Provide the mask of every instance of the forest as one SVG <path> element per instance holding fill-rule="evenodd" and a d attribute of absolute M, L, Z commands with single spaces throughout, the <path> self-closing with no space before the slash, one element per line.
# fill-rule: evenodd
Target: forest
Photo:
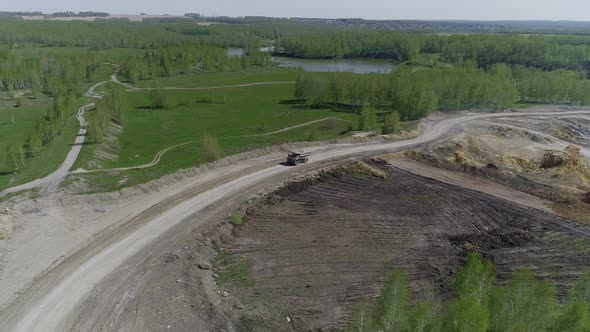
<path fill-rule="evenodd" d="M 121 73 L 124 78 L 131 82 L 139 80 L 145 80 L 156 79 L 160 77 L 169 77 L 182 74 L 188 74 L 209 72 L 214 71 L 218 72 L 233 71 L 242 69 L 246 69 L 252 66 L 261 67 L 266 67 L 270 65 L 270 54 L 266 52 L 254 51 L 246 53 L 242 57 L 232 56 L 228 56 L 226 50 L 222 48 L 207 46 L 174 46 L 153 50 L 147 50 L 143 56 L 133 57 L 128 57 L 120 59 Z"/>
<path fill-rule="evenodd" d="M 558 301 L 556 288 L 551 282 L 537 279 L 533 272 L 526 270 L 516 271 L 508 279 L 500 284 L 496 283 L 493 264 L 476 253 L 471 253 L 450 283 L 452 298 L 442 303 L 435 300 L 436 295 L 422 294 L 421 299 L 415 299 L 411 297 L 407 274 L 402 271 L 393 271 L 386 280 L 380 295 L 374 305 L 370 306 L 365 303 L 357 311 L 353 320 L 350 324 L 348 330 L 358 332 L 381 331 L 467 331 L 474 332 L 497 331 L 590 331 L 590 273 L 586 272 L 569 292 L 562 303 Z M 422 293 L 428 293 L 426 288 Z"/>
<path fill-rule="evenodd" d="M 411 60 L 420 54 L 440 54 L 440 60 L 454 64 L 462 64 L 469 60 L 483 68 L 496 63 L 504 63 L 512 65 L 521 65 L 548 70 L 560 68 L 576 70 L 587 70 L 590 51 L 590 36 L 536 36 L 479 34 L 443 36 L 439 35 L 409 34 L 398 32 L 363 30 L 352 31 L 327 33 L 310 33 L 290 34 L 278 40 L 276 44 L 277 52 L 286 55 L 305 58 L 353 58 L 357 57 L 386 58 L 401 62 Z"/>
<path fill-rule="evenodd" d="M 457 35 L 415 34 L 393 31 L 347 27 L 293 20 L 260 17 L 228 18 L 218 17 L 214 21 L 220 24 L 204 25 L 193 24 L 203 17 L 193 17 L 182 21 L 152 22 L 98 21 L 94 22 L 26 21 L 14 18 L 0 20 L 0 91 L 17 106 L 22 103 L 22 91 L 26 91 L 28 99 L 46 95 L 54 99 L 42 118 L 34 125 L 27 141 L 10 148 L 9 156 L 14 164 L 18 155 L 38 155 L 45 145 L 61 133 L 65 118 L 73 115 L 63 109 L 75 109 L 70 101 L 80 97 L 89 84 L 96 81 L 97 70 L 101 66 L 119 70 L 120 79 L 130 82 L 151 80 L 156 88 L 158 79 L 186 75 L 220 72 L 228 73 L 274 67 L 270 53 L 259 51 L 262 46 L 274 46 L 275 55 L 309 58 L 383 58 L 399 64 L 391 74 L 314 73 L 302 72 L 297 75 L 293 96 L 314 108 L 325 108 L 359 114 L 358 129 L 390 132 L 399 130 L 398 121 L 413 121 L 437 111 L 455 111 L 468 109 L 491 110 L 503 109 L 523 104 L 547 103 L 577 105 L 590 105 L 589 59 L 590 49 L 590 35 L 530 35 L 462 34 Z M 99 103 L 99 116 L 91 126 L 97 141 L 111 117 L 104 103 Z M 228 56 L 227 47 L 240 47 L 245 51 L 242 57 Z"/>
<path fill-rule="evenodd" d="M 485 70 L 472 66 L 415 71 L 409 66 L 401 66 L 389 75 L 360 75 L 349 73 L 335 73 L 326 75 L 301 72 L 298 76 L 294 90 L 295 98 L 306 101 L 311 107 L 334 107 L 360 113 L 364 107 L 375 108 L 378 113 L 386 114 L 395 111 L 400 114 L 402 121 L 412 121 L 426 116 L 435 111 L 456 111 L 468 109 L 499 110 L 514 106 L 518 103 L 556 103 L 578 105 L 590 105 L 590 97 L 587 92 L 590 87 L 590 82 L 579 72 L 567 70 L 546 71 L 522 66 L 511 66 L 504 64 L 495 64 Z"/>

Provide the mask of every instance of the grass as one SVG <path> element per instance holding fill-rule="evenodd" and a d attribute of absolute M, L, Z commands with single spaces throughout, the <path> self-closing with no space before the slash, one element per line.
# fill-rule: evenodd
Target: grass
<path fill-rule="evenodd" d="M 231 215 L 230 220 L 231 224 L 238 226 L 243 224 L 243 220 L 240 212 L 238 211 L 234 211 Z"/>
<path fill-rule="evenodd" d="M 156 81 L 139 81 L 131 83 L 133 86 L 142 87 L 153 87 L 156 83 L 163 87 L 169 86 L 194 88 L 205 87 L 234 85 L 264 82 L 293 82 L 296 80 L 297 70 L 284 68 L 276 68 L 262 69 L 253 68 L 251 69 L 232 72 L 221 72 L 207 73 L 195 75 L 182 75 L 171 77 L 160 78 Z"/>
<path fill-rule="evenodd" d="M 250 274 L 250 266 L 245 256 L 232 255 L 222 251 L 216 255 L 213 261 L 213 269 L 217 276 L 216 282 L 220 286 L 231 286 L 244 287 L 251 286 L 255 283 Z"/>
<path fill-rule="evenodd" d="M 203 141 L 204 137 L 215 137 L 224 156 L 268 145 L 296 141 L 310 141 L 331 139 L 346 135 L 349 122 L 337 121 L 334 128 L 322 122 L 288 131 L 266 136 L 254 136 L 319 119 L 333 117 L 356 122 L 357 115 L 330 109 L 313 109 L 283 102 L 293 98 L 293 84 L 256 86 L 207 90 L 166 90 L 167 108 L 159 110 L 150 110 L 149 91 L 127 92 L 123 93 L 126 118 L 124 131 L 119 137 L 120 154 L 118 160 L 112 161 L 105 160 L 97 167 L 104 168 L 129 167 L 150 162 L 159 151 L 170 146 L 187 142 L 191 143 L 174 149 L 165 154 L 158 165 L 146 169 L 107 174 L 101 173 L 82 175 L 83 179 L 90 183 L 93 191 L 110 191 L 145 182 L 182 168 L 187 168 L 204 163 L 208 160 Z M 258 71 L 258 75 L 254 76 L 252 71 L 182 76 L 176 80 L 168 78 L 163 85 L 179 86 L 183 84 L 203 85 L 208 82 L 224 85 L 261 81 L 294 81 L 297 73 L 293 70 L 271 69 Z M 85 146 L 74 168 L 88 168 L 93 160 L 95 145 Z M 209 99 L 214 102 L 202 102 Z"/>

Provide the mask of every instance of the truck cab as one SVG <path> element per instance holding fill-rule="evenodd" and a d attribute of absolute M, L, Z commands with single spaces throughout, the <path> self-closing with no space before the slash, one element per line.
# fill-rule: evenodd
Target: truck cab
<path fill-rule="evenodd" d="M 296 151 L 288 152 L 287 163 L 288 164 L 292 166 L 295 166 L 302 163 L 307 163 L 309 160 L 310 153 L 308 152 Z"/>

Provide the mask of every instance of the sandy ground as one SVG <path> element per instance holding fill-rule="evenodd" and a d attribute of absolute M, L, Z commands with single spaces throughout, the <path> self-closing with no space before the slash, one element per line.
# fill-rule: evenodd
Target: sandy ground
<path fill-rule="evenodd" d="M 0 314 L 2 330 L 21 331 L 44 330 L 62 330 L 72 324 L 78 310 L 95 285 L 115 271 L 121 271 L 131 259 L 140 259 L 148 246 L 167 241 L 164 236 L 176 228 L 187 224 L 202 225 L 210 221 L 207 217 L 208 208 L 231 202 L 244 193 L 255 194 L 273 187 L 288 178 L 338 160 L 387 152 L 404 150 L 443 139 L 460 125 L 469 121 L 502 117 L 565 115 L 588 115 L 590 110 L 556 111 L 545 109 L 496 114 L 463 114 L 450 117 L 434 117 L 424 122 L 422 134 L 414 139 L 397 142 L 383 142 L 367 144 L 337 144 L 312 147 L 312 162 L 302 167 L 293 168 L 280 165 L 285 155 L 276 153 L 200 172 L 195 176 L 159 185 L 154 183 L 118 193 L 82 196 L 71 196 L 66 193 L 57 193 L 35 199 L 4 203 L 16 221 L 16 230 L 8 241 L 4 241 L 3 272 L 0 282 L 0 302 L 5 307 Z M 109 304 L 112 298 L 100 300 Z"/>
<path fill-rule="evenodd" d="M 481 192 L 513 203 L 521 206 L 530 208 L 549 213 L 553 213 L 552 206 L 552 202 L 540 198 L 508 187 L 492 180 L 438 168 L 430 166 L 408 159 L 390 159 L 389 162 L 392 166 L 417 175 L 456 186 Z"/>

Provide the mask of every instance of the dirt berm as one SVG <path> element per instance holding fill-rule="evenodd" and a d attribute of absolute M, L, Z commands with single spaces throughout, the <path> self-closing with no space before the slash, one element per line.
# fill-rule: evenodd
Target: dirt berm
<path fill-rule="evenodd" d="M 165 255 L 146 272 L 142 294 L 131 302 L 118 318 L 134 319 L 136 326 L 151 326 L 156 329 L 196 326 L 206 330 L 269 331 L 336 331 L 346 326 L 354 309 L 364 300 L 372 301 L 379 292 L 384 277 L 396 267 L 407 271 L 415 296 L 443 299 L 449 298 L 449 279 L 471 249 L 494 261 L 499 283 L 516 269 L 529 268 L 539 276 L 554 281 L 562 297 L 584 268 L 590 265 L 590 227 L 574 223 L 547 213 L 522 207 L 491 196 L 418 176 L 390 166 L 356 163 L 284 186 L 271 194 L 243 204 L 241 220 L 235 215 L 222 225 L 203 233 L 194 233 L 192 239 L 179 246 L 177 251 Z"/>

